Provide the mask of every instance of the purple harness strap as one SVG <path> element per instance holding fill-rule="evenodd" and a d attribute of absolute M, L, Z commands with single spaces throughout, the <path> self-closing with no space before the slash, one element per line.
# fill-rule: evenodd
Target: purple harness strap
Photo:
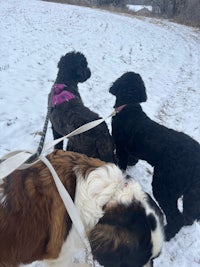
<path fill-rule="evenodd" d="M 75 95 L 72 93 L 66 90 L 63 89 L 68 86 L 64 85 L 66 84 L 55 84 L 54 83 L 53 88 L 52 105 L 54 106 L 59 105 L 65 102 L 69 102 L 71 99 L 75 98 Z"/>

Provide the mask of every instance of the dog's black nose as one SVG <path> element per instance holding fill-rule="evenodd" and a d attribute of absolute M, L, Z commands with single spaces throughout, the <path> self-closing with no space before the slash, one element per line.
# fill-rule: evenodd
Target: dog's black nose
<path fill-rule="evenodd" d="M 89 68 L 87 68 L 87 69 L 86 73 L 87 71 L 86 75 L 89 79 L 91 75 L 91 72 Z"/>

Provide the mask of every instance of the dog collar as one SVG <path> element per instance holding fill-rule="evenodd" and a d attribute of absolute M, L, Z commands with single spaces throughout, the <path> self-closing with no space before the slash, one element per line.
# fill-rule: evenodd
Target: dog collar
<path fill-rule="evenodd" d="M 125 104 L 120 106 L 116 108 L 115 109 L 116 113 L 118 113 L 128 104 Z"/>
<path fill-rule="evenodd" d="M 75 95 L 69 91 L 65 90 L 66 87 L 68 87 L 64 84 L 60 84 L 58 83 L 57 85 L 57 83 L 53 85 L 53 89 L 52 104 L 54 106 L 59 105 L 65 102 L 69 102 L 71 99 L 75 98 Z"/>

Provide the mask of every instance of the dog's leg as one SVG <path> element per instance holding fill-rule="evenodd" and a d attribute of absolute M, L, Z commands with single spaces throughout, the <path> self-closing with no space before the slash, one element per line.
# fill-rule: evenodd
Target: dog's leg
<path fill-rule="evenodd" d="M 64 136 L 61 135 L 57 132 L 56 131 L 52 125 L 52 128 L 53 136 L 54 140 L 55 140 Z M 62 151 L 63 147 L 63 141 L 59 142 L 58 144 L 56 144 L 54 148 L 57 149 L 61 149 Z"/>
<path fill-rule="evenodd" d="M 121 143 L 117 144 L 116 142 L 116 152 L 118 163 L 119 168 L 123 170 L 126 170 L 128 163 L 129 154 L 124 147 L 125 146 Z"/>
<path fill-rule="evenodd" d="M 67 151 L 69 151 L 81 153 L 82 152 L 77 149 L 73 149 L 76 148 L 76 143 L 74 143 L 74 141 L 73 137 L 69 139 L 67 143 L 66 150 Z M 77 142 L 76 139 L 75 141 Z"/>
<path fill-rule="evenodd" d="M 185 222 L 185 225 L 190 225 L 196 220 L 200 221 L 200 183 L 196 183 L 198 184 L 191 186 L 190 190 L 187 191 L 183 196 L 183 214 Z"/>
<path fill-rule="evenodd" d="M 159 172 L 154 170 L 153 182 L 152 183 L 153 190 L 153 194 L 155 198 L 158 202 L 164 213 L 166 217 L 167 224 L 165 227 L 165 239 L 168 241 L 178 233 L 178 232 L 184 224 L 184 218 L 182 214 L 178 209 L 177 203 L 178 199 L 178 195 L 173 190 L 173 186 L 172 186 L 170 191 L 170 184 L 168 183 L 169 179 L 165 177 L 160 173 Z"/>
<path fill-rule="evenodd" d="M 175 211 L 177 212 L 172 212 L 173 207 L 171 210 L 171 211 L 174 215 L 174 219 L 173 220 L 171 219 L 170 221 L 169 217 L 165 213 L 167 221 L 167 225 L 165 227 L 165 240 L 168 241 L 175 236 L 184 225 L 184 218 L 181 213 L 177 210 Z M 171 215 L 170 216 L 171 218 Z"/>
<path fill-rule="evenodd" d="M 128 166 L 132 166 L 136 165 L 139 159 L 132 155 L 129 155 L 128 160 Z"/>

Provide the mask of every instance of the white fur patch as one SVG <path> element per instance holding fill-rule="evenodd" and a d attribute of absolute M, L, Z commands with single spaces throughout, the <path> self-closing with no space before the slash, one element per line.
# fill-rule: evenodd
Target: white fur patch
<path fill-rule="evenodd" d="M 160 219 L 153 208 L 148 203 L 146 194 L 142 189 L 138 182 L 136 181 L 135 180 L 132 184 L 132 187 L 134 187 L 134 197 L 141 202 L 145 209 L 146 213 L 146 215 L 153 214 L 156 220 L 156 228 L 155 230 L 151 232 L 152 244 L 153 242 L 152 258 L 153 258 L 159 254 L 162 248 L 162 247 L 164 240 L 163 228 L 160 222 Z M 137 184 L 139 185 L 136 185 Z"/>
<path fill-rule="evenodd" d="M 112 164 L 106 164 L 101 167 L 97 168 L 88 175 L 87 179 L 81 178 L 83 177 L 78 177 L 78 181 L 77 185 L 76 194 L 75 204 L 80 214 L 86 229 L 90 229 L 95 226 L 104 213 L 102 207 L 107 203 L 112 200 L 112 199 L 120 185 L 123 179 L 122 173 L 116 165 Z"/>
<path fill-rule="evenodd" d="M 142 189 L 141 185 L 137 181 L 132 178 L 128 179 L 125 179 L 121 171 L 118 167 L 113 164 L 107 164 L 102 167 L 98 168 L 89 174 L 86 180 L 80 177 L 77 187 L 77 197 L 75 201 L 76 205 L 79 210 L 85 226 L 87 230 L 87 227 L 92 228 L 104 214 L 102 208 L 105 204 L 109 205 L 114 203 L 119 204 L 129 205 L 134 199 L 142 204 L 146 211 L 146 215 L 153 214 L 156 220 L 156 229 L 151 233 L 152 237 L 153 248 L 152 253 L 152 258 L 158 255 L 161 250 L 164 239 L 163 230 L 158 217 L 153 208 L 149 204 L 147 200 L 147 195 Z"/>
<path fill-rule="evenodd" d="M 122 172 L 120 170 L 116 165 L 112 164 L 106 164 L 96 169 L 89 174 L 87 178 L 81 177 L 77 170 L 77 182 L 75 200 L 75 205 L 80 215 L 82 221 L 85 227 L 86 231 L 92 229 L 103 215 L 103 206 L 112 199 L 116 192 L 118 187 L 121 185 L 123 178 Z M 44 261 L 51 267 L 88 267 L 87 263 L 81 262 L 74 262 L 74 257 L 79 251 L 84 250 L 84 246 L 76 230 L 73 224 L 68 236 L 62 247 L 61 252 L 58 258 L 54 260 Z"/>
<path fill-rule="evenodd" d="M 131 203 L 133 199 L 137 200 L 138 201 L 142 204 L 145 209 L 146 213 L 146 215 L 153 214 L 156 220 L 156 228 L 155 230 L 151 232 L 151 237 L 153 245 L 152 254 L 152 258 L 153 258 L 158 255 L 162 248 L 163 242 L 164 242 L 164 238 L 163 229 L 160 223 L 160 220 L 158 216 L 155 212 L 154 210 L 149 204 L 147 200 L 147 196 L 145 192 L 143 191 L 141 186 L 137 181 L 132 178 L 131 178 L 127 180 L 123 180 L 123 182 L 122 187 L 117 190 L 115 195 L 115 199 L 117 203 L 127 204 Z"/>
<path fill-rule="evenodd" d="M 145 193 L 143 192 L 141 187 L 139 183 L 133 179 L 127 179 L 129 180 L 124 179 L 122 184 L 121 187 L 122 188 L 119 188 L 115 195 L 116 199 L 118 203 L 126 204 L 130 204 L 133 200 L 134 199 L 139 201 L 143 203 L 145 197 Z"/>
<path fill-rule="evenodd" d="M 152 241 L 153 245 L 152 258 L 156 257 L 160 252 L 161 251 L 164 240 L 164 237 L 163 228 L 162 228 L 158 217 L 152 209 L 152 212 L 154 215 L 156 219 L 157 226 L 155 230 L 151 232 Z"/>
<path fill-rule="evenodd" d="M 151 267 L 152 266 L 150 261 L 143 266 L 144 267 Z"/>
<path fill-rule="evenodd" d="M 51 260 L 45 260 L 44 262 L 48 264 L 49 266 L 50 267 L 88 267 L 88 263 L 87 265 L 86 262 L 83 261 L 78 263 L 78 262 L 75 261 L 75 258 L 74 258 L 77 253 L 78 252 L 83 250 L 84 248 L 84 246 L 74 226 L 73 225 L 68 235 L 66 240 L 63 245 L 59 256 L 57 259 Z"/>
<path fill-rule="evenodd" d="M 78 171 L 75 171 L 77 175 L 77 180 L 75 200 L 75 205 L 79 213 L 86 230 L 87 232 L 94 227 L 99 220 L 104 214 L 103 209 L 104 205 L 120 204 L 129 205 L 134 199 L 142 203 L 146 211 L 147 215 L 151 213 L 155 216 L 157 222 L 157 226 L 156 230 L 152 232 L 153 249 L 152 253 L 153 253 L 152 257 L 157 256 L 161 249 L 163 241 L 163 235 L 159 220 L 154 210 L 150 206 L 147 201 L 146 195 L 138 182 L 133 179 L 125 179 L 120 169 L 116 165 L 109 163 L 111 164 L 106 164 L 96 169 L 89 174 L 88 177 L 81 177 Z M 51 261 L 47 261 L 50 267 L 89 267 L 85 262 L 74 262 L 74 258 L 77 253 L 84 250 L 84 246 L 73 224 L 72 228 L 67 238 L 62 247 L 61 253 L 57 259 Z M 148 262 L 146 266 L 150 266 Z"/>

